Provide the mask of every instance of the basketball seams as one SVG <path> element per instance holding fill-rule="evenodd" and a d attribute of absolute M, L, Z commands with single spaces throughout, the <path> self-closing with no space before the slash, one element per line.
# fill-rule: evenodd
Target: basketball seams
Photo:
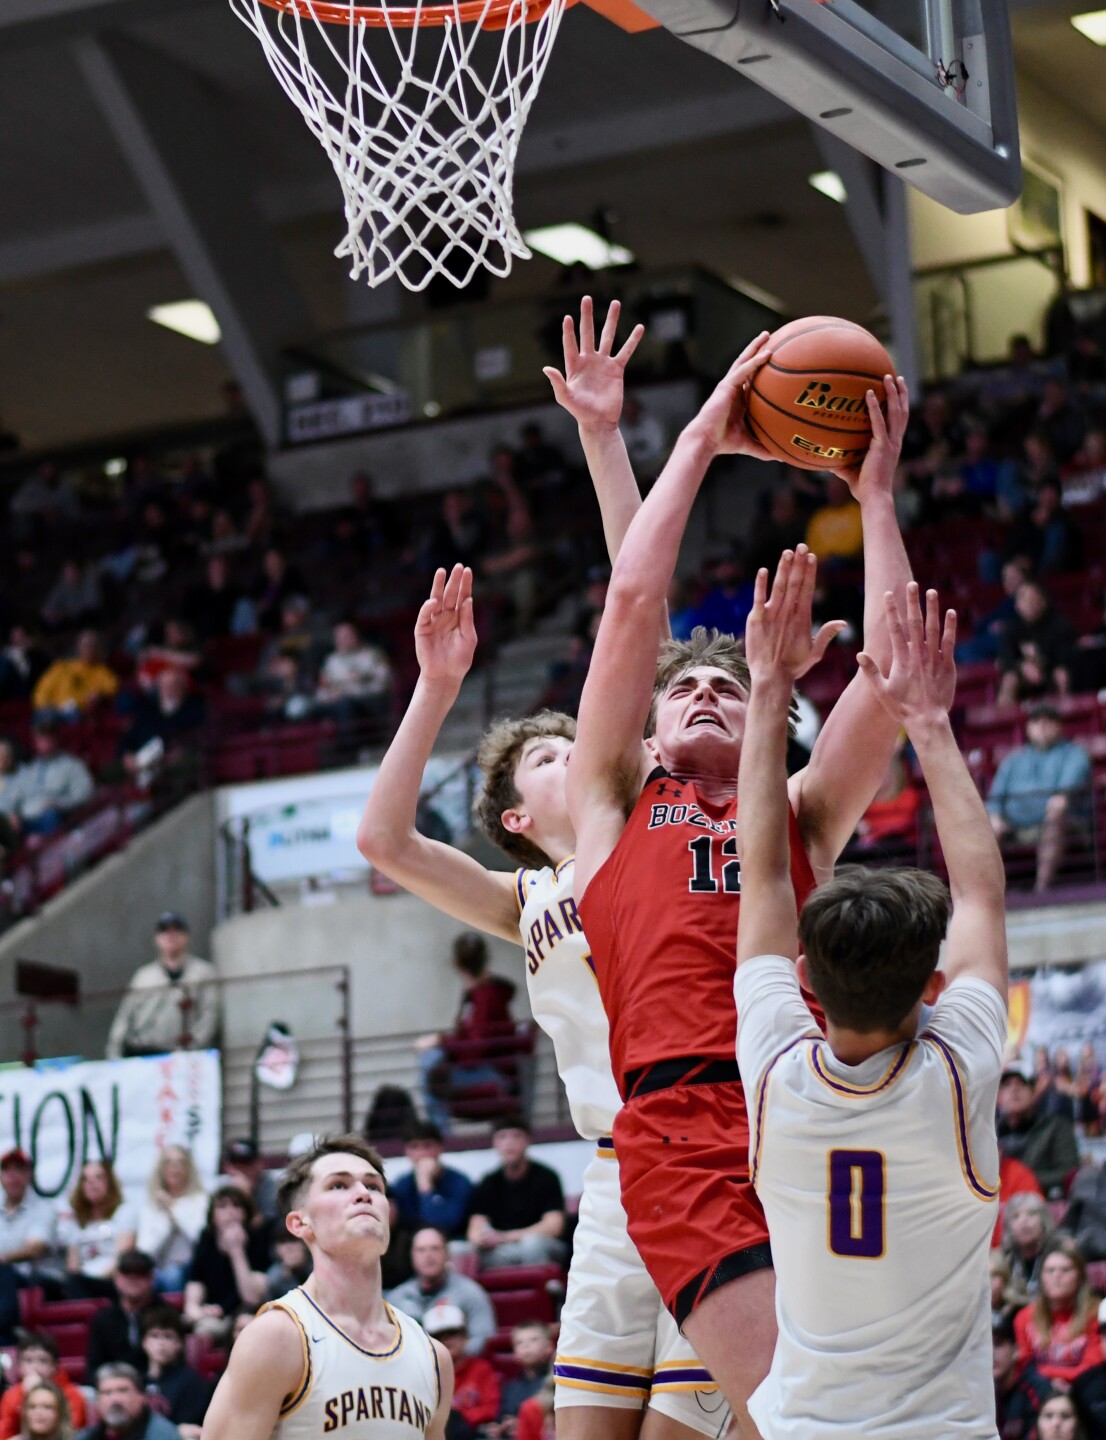
<path fill-rule="evenodd" d="M 811 375 L 827 375 L 853 377 L 870 381 L 880 385 L 883 385 L 883 376 L 861 371 L 825 368 L 821 366 L 815 367 L 807 366 L 796 368 L 778 365 L 771 359 L 766 362 L 764 368 L 771 369 L 783 374 L 800 376 Z"/>
<path fill-rule="evenodd" d="M 835 436 L 843 437 L 854 436 L 864 436 L 870 434 L 870 428 L 867 424 L 857 428 L 846 428 L 812 420 L 803 415 L 796 415 L 772 400 L 753 384 L 749 388 L 761 401 L 798 427 L 820 428 Z M 836 373 L 828 371 L 820 371 L 820 374 Z"/>

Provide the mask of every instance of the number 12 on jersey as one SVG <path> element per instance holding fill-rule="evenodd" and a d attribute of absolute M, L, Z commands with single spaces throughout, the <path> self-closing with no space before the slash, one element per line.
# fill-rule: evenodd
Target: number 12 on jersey
<path fill-rule="evenodd" d="M 835 1149 L 828 1152 L 827 1171 L 828 1243 L 831 1253 L 846 1258 L 879 1259 L 885 1252 L 885 1221 L 884 1206 L 886 1186 L 885 1156 L 880 1151 Z"/>

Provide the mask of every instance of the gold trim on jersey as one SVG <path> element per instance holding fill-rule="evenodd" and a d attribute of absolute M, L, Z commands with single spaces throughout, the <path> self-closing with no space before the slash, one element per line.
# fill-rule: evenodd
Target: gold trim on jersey
<path fill-rule="evenodd" d="M 872 1084 L 864 1086 L 855 1085 L 834 1075 L 822 1066 L 821 1051 L 828 1043 L 823 1040 L 818 1044 L 812 1045 L 808 1053 L 808 1061 L 813 1072 L 822 1084 L 836 1093 L 854 1097 L 869 1097 L 892 1085 L 900 1076 L 917 1042 L 907 1042 L 902 1045 L 899 1055 L 891 1062 L 881 1078 Z"/>
<path fill-rule="evenodd" d="M 303 1369 L 298 1388 L 288 1393 L 282 1402 L 279 1414 L 279 1419 L 285 1419 L 299 1409 L 310 1395 L 313 1379 L 313 1369 L 309 1338 L 300 1316 L 289 1306 L 279 1299 L 265 1305 L 257 1312 L 259 1316 L 271 1310 L 278 1310 L 290 1317 L 299 1331 L 303 1361 Z"/>
<path fill-rule="evenodd" d="M 402 1350 L 404 1342 L 404 1333 L 393 1309 L 385 1300 L 384 1304 L 387 1314 L 396 1331 L 397 1337 L 396 1343 L 390 1350 L 383 1352 L 372 1352 L 360 1345 L 344 1332 L 301 1287 L 300 1292 L 325 1323 L 346 1343 L 361 1355 L 374 1360 L 387 1360 L 395 1358 Z"/>
<path fill-rule="evenodd" d="M 979 1178 L 970 1147 L 970 1130 L 966 1100 L 966 1087 L 955 1058 L 947 1043 L 928 1030 L 922 1037 L 924 1042 L 933 1043 L 946 1066 L 952 1099 L 958 1157 L 964 1179 L 971 1193 L 982 1202 L 993 1202 L 999 1195 L 999 1181 L 992 1188 Z"/>

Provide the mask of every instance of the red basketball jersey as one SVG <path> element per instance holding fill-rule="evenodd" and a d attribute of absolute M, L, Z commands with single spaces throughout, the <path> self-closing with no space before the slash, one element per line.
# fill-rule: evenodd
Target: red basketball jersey
<path fill-rule="evenodd" d="M 736 1013 L 733 990 L 740 891 L 740 864 L 737 854 L 737 798 L 716 805 L 700 797 L 692 783 L 675 779 L 658 767 L 649 777 L 614 850 L 590 882 L 579 907 L 609 1023 L 612 1060 L 619 1085 L 627 1071 L 666 1059 L 689 1055 L 734 1060 L 736 1044 Z M 789 814 L 791 873 L 799 907 L 815 886 L 793 812 Z"/>

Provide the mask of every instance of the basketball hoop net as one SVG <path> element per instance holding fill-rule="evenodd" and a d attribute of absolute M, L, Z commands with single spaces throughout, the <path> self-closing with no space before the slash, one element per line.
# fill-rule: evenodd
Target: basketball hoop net
<path fill-rule="evenodd" d="M 229 0 L 233 11 L 258 37 L 272 71 L 329 156 L 343 191 L 347 233 L 334 252 L 351 260 L 351 277 L 375 287 L 394 274 L 409 290 L 422 290 L 437 273 L 463 288 L 481 265 L 499 277 L 509 274 L 513 257 L 531 257 L 513 217 L 513 173 L 521 132 L 547 64 L 563 12 L 577 0 L 449 0 L 445 3 L 357 4 L 350 0 Z"/>

